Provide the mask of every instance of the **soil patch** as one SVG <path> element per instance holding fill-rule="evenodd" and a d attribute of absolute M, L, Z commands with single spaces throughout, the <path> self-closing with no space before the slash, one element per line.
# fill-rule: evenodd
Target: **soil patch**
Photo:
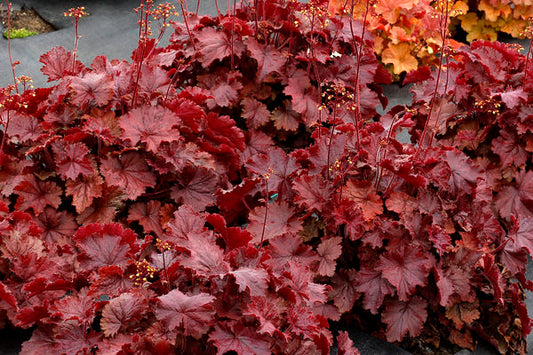
<path fill-rule="evenodd" d="M 51 32 L 57 29 L 44 19 L 32 8 L 28 8 L 23 6 L 20 10 L 12 10 L 10 22 L 13 30 L 22 29 L 26 29 L 30 31 L 34 31 L 38 33 L 44 33 Z M 0 21 L 5 30 L 8 26 L 7 9 L 3 6 L 0 10 Z"/>

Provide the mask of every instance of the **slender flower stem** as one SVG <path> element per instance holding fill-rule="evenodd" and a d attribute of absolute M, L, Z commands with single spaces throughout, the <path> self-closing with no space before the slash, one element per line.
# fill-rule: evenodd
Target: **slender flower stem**
<path fill-rule="evenodd" d="M 19 63 L 14 63 L 12 58 L 11 43 L 12 28 L 11 27 L 11 8 L 12 4 L 7 0 L 6 0 L 7 10 L 8 32 L 8 53 L 11 67 L 12 75 L 13 77 L 15 90 L 18 95 L 19 91 L 17 83 L 15 71 L 15 66 Z"/>
<path fill-rule="evenodd" d="M 436 98 L 437 98 L 440 81 L 441 76 L 443 68 L 445 52 L 447 36 L 447 29 L 449 10 L 449 0 L 445 0 L 446 3 L 445 8 L 441 14 L 441 32 L 442 42 L 440 50 L 439 67 L 438 65 L 437 75 L 434 92 L 433 92 L 429 111 L 419 143 L 416 151 L 413 157 L 417 157 L 424 143 L 425 138 L 428 133 L 428 129 L 434 109 Z M 433 138 L 433 134 L 429 138 L 428 146 L 431 146 Z M 436 126 L 436 122 L 434 126 Z"/>

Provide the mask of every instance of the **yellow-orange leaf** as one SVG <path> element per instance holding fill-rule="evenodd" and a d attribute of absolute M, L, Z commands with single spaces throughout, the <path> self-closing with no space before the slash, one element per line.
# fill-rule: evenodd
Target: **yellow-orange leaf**
<path fill-rule="evenodd" d="M 417 0 L 382 0 L 376 3 L 375 10 L 377 14 L 383 16 L 390 24 L 394 24 L 398 19 L 400 15 L 402 9 L 409 10 L 416 6 L 419 1 Z"/>
<path fill-rule="evenodd" d="M 489 1 L 485 0 L 480 1 L 478 9 L 484 11 L 486 19 L 495 23 L 498 19 L 500 17 L 504 18 L 510 15 L 512 11 L 510 5 L 505 3 L 501 3 L 496 7 L 492 5 Z"/>
<path fill-rule="evenodd" d="M 418 62 L 416 58 L 411 54 L 411 48 L 409 44 L 404 42 L 397 44 L 389 44 L 387 48 L 383 51 L 382 55 L 382 59 L 383 63 L 389 64 L 393 64 L 393 70 L 394 74 L 399 74 L 404 71 L 408 72 L 414 70 L 418 68 Z"/>
<path fill-rule="evenodd" d="M 494 41 L 497 39 L 497 35 L 496 30 L 492 27 L 486 25 L 486 21 L 483 19 L 479 19 L 475 13 L 469 13 L 458 18 L 461 20 L 461 26 L 467 33 L 467 41 L 471 42 L 475 40 L 487 40 Z"/>

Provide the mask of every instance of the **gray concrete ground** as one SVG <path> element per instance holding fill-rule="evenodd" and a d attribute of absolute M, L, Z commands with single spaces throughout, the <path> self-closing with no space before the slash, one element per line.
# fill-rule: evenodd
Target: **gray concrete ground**
<path fill-rule="evenodd" d="M 36 87 L 50 86 L 47 79 L 40 71 L 42 64 L 38 61 L 41 55 L 56 46 L 62 46 L 69 50 L 73 49 L 75 33 L 70 19 L 63 16 L 63 12 L 73 7 L 84 6 L 91 16 L 82 18 L 79 25 L 79 32 L 81 36 L 78 47 L 78 58 L 88 66 L 97 55 L 105 55 L 109 58 L 129 59 L 137 44 L 138 35 L 137 15 L 132 10 L 139 5 L 139 0 L 11 0 L 15 8 L 25 5 L 33 8 L 59 30 L 53 32 L 26 38 L 13 40 L 11 44 L 13 60 L 21 62 L 16 68 L 17 75 L 27 75 L 31 77 Z M 349 330 L 352 339 L 363 355 L 402 355 L 410 353 L 395 346 L 371 337 L 367 334 L 356 330 Z M 0 354 L 17 354 L 21 342 L 31 334 L 27 331 L 8 336 L 0 331 Z M 7 41 L 0 37 L 0 88 L 12 83 L 12 78 L 8 55 Z M 399 88 L 395 86 L 390 86 L 384 89 L 389 99 L 389 107 L 410 102 L 408 88 Z M 215 0 L 201 0 L 198 13 L 216 15 Z M 479 355 L 487 355 L 495 353 L 484 343 L 474 352 L 464 350 L 456 355 L 474 354 Z M 528 307 L 531 315 L 533 312 L 533 294 L 529 293 Z M 190 12 L 196 10 L 197 0 L 188 0 Z M 223 13 L 227 10 L 227 1 L 221 0 L 218 6 Z M 528 339 L 530 353 L 533 353 L 532 339 L 531 335 Z M 529 268 L 528 277 L 533 277 L 533 268 Z"/>

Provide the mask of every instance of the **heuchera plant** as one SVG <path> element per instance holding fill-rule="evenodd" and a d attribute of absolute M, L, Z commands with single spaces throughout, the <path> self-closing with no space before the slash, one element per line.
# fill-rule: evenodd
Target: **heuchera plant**
<path fill-rule="evenodd" d="M 145 1 L 137 10 L 141 23 L 139 44 L 130 61 L 96 57 L 88 68 L 63 48 L 55 48 L 41 56 L 42 70 L 55 86 L 14 92 L 14 86 L 1 91 L 0 196 L 0 314 L 10 325 L 33 330 L 31 339 L 23 344 L 22 353 L 147 353 L 328 354 L 334 341 L 329 324 L 355 325 L 413 350 L 458 347 L 473 349 L 481 336 L 502 352 L 526 353 L 525 337 L 532 328 L 524 301 L 524 290 L 533 288 L 525 276 L 527 255 L 533 253 L 531 171 L 531 63 L 528 57 L 500 43 L 480 42 L 453 52 L 443 46 L 437 71 L 416 71 L 405 79 L 415 83 L 413 106 L 396 106 L 380 116 L 375 107 L 388 104 L 381 87 L 392 79 L 373 53 L 374 44 L 361 19 L 327 14 L 327 1 L 256 1 L 237 5 L 228 14 L 211 17 L 185 14 L 183 23 L 175 23 L 168 47 L 157 47 L 158 39 L 150 39 L 149 19 L 155 17 L 167 25 L 172 8 Z M 340 354 L 358 354 L 346 331 L 336 338 Z M 407 132 L 411 141 L 399 140 L 398 133 Z"/>

